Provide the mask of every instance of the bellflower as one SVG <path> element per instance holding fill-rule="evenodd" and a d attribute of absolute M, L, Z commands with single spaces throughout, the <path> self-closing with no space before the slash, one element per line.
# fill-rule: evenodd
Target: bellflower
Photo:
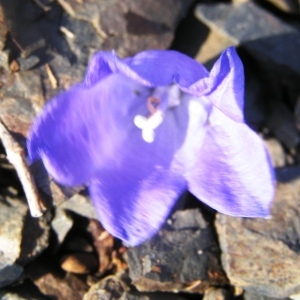
<path fill-rule="evenodd" d="M 47 170 L 57 182 L 70 186 L 86 184 L 103 225 L 110 233 L 131 245 L 137 245 L 155 234 L 167 217 L 182 191 L 188 190 L 203 202 L 220 212 L 233 216 L 252 217 L 267 217 L 274 192 L 274 175 L 268 154 L 260 137 L 244 123 L 243 112 L 244 80 L 243 66 L 234 48 L 230 47 L 224 51 L 210 72 L 193 59 L 175 51 L 146 51 L 125 59 L 118 58 L 114 52 L 98 52 L 91 59 L 84 80 L 52 99 L 45 107 L 42 113 L 35 121 L 30 132 L 27 145 L 30 161 L 41 158 Z"/>

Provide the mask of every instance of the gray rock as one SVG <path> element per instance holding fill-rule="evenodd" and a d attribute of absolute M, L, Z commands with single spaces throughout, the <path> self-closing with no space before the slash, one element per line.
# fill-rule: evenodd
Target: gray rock
<path fill-rule="evenodd" d="M 48 221 L 45 218 L 35 219 L 30 216 L 26 202 L 8 197 L 0 200 L 0 229 L 0 262 L 0 286 L 5 286 L 18 278 L 22 272 L 22 267 L 19 265 L 23 265 L 29 262 L 42 253 L 48 245 L 49 231 Z"/>
<path fill-rule="evenodd" d="M 285 12 L 293 14 L 298 14 L 300 13 L 300 9 L 299 4 L 300 4 L 298 0 L 268 0 L 268 1 L 279 9 Z"/>
<path fill-rule="evenodd" d="M 196 11 L 196 16 L 203 22 L 211 28 L 224 34 L 229 37 L 234 45 L 241 45 L 258 60 L 268 64 L 276 64 L 286 75 L 286 69 L 300 76 L 300 58 L 298 52 L 300 45 L 300 33 L 294 28 L 284 23 L 268 12 L 258 6 L 251 1 L 246 2 L 238 5 L 225 4 L 221 3 L 212 5 L 206 4 L 198 4 Z"/>
<path fill-rule="evenodd" d="M 0 288 L 7 286 L 16 281 L 21 276 L 23 272 L 23 268 L 20 266 L 16 264 L 11 264 L 7 263 L 8 259 L 7 258 L 0 255 Z"/>
<path fill-rule="evenodd" d="M 73 221 L 64 210 L 60 209 L 56 209 L 54 218 L 53 219 L 51 223 L 51 226 L 55 233 L 56 233 L 57 241 L 59 245 L 62 244 L 65 239 L 66 236 L 72 227 L 73 225 Z"/>
<path fill-rule="evenodd" d="M 90 290 L 84 295 L 83 300 L 90 300 L 95 299 L 104 300 L 113 299 L 115 300 L 122 299 L 123 296 L 128 289 L 125 284 L 122 280 L 115 276 L 109 276 L 95 284 L 91 286 Z"/>
<path fill-rule="evenodd" d="M 137 247 L 128 249 L 127 253 L 128 257 L 129 273 L 133 283 L 139 291 L 192 292 L 197 292 L 202 293 L 211 285 L 223 285 L 227 283 L 227 279 L 219 263 L 219 249 L 213 233 L 211 225 L 205 221 L 200 211 L 196 209 L 180 211 L 175 212 L 167 222 L 167 224 L 156 236 Z"/>
<path fill-rule="evenodd" d="M 268 113 L 266 117 L 266 124 L 269 129 L 276 137 L 280 141 L 288 148 L 290 149 L 294 148 L 298 146 L 300 140 L 298 131 L 296 127 L 296 123 L 295 118 L 292 112 L 285 103 L 279 101 L 275 95 L 274 98 L 269 99 L 269 109 Z"/>
<path fill-rule="evenodd" d="M 187 299 L 175 294 L 157 293 L 125 293 L 124 298 L 121 299 L 124 300 L 162 300 L 160 299 L 169 300 L 185 300 Z"/>
<path fill-rule="evenodd" d="M 128 0 L 120 2 L 115 0 L 111 0 L 102 2 L 95 0 L 80 3 L 75 0 L 59 0 L 59 2 L 67 13 L 74 19 L 81 20 L 90 24 L 94 27 L 94 31 L 98 34 L 103 49 L 115 49 L 121 56 L 127 56 L 145 49 L 161 48 L 167 48 L 171 43 L 174 36 L 174 31 L 178 22 L 185 14 L 188 8 L 192 4 L 192 0 L 166 0 L 168 1 L 150 0 L 141 1 Z M 75 39 L 80 36 L 85 36 L 80 32 L 75 33 Z M 86 39 L 83 44 L 88 45 Z"/>
<path fill-rule="evenodd" d="M 98 219 L 98 217 L 95 208 L 92 204 L 91 199 L 87 196 L 82 195 L 78 194 L 76 194 L 73 196 L 67 201 L 63 203 L 58 207 L 61 209 L 68 210 L 90 219 Z"/>
<path fill-rule="evenodd" d="M 247 292 L 263 296 L 278 298 L 285 298 L 292 294 L 296 294 L 300 292 L 300 275 L 299 271 L 300 265 L 300 245 L 299 241 L 300 231 L 300 210 L 299 206 L 300 182 L 299 178 L 291 182 L 278 184 L 275 199 L 271 211 L 272 219 L 264 219 L 235 218 L 223 215 L 217 215 L 216 224 L 220 244 L 222 252 L 222 263 L 231 284 L 239 286 L 246 290 Z"/>
<path fill-rule="evenodd" d="M 144 293 L 130 292 L 129 288 L 123 280 L 117 276 L 110 276 L 105 278 L 97 283 L 91 286 L 90 290 L 85 294 L 83 300 L 92 300 L 96 299 L 101 300 L 159 300 L 163 299 L 168 300 L 184 300 L 186 299 L 180 296 L 164 293 Z"/>
<path fill-rule="evenodd" d="M 205 292 L 202 300 L 228 300 L 233 298 L 233 295 L 230 295 L 229 291 L 224 289 L 218 288 L 212 288 L 210 289 L 209 289 Z"/>
<path fill-rule="evenodd" d="M 275 297 L 277 298 L 265 296 L 259 295 L 249 292 L 246 291 L 243 296 L 244 296 L 244 300 L 288 300 L 291 298 L 281 298 Z"/>
<path fill-rule="evenodd" d="M 23 278 L 22 283 L 4 288 L 0 290 L 0 299 L 3 300 L 49 300 L 49 298 L 41 293 L 37 287 L 28 279 Z"/>
<path fill-rule="evenodd" d="M 271 157 L 272 162 L 274 167 L 277 168 L 284 167 L 286 163 L 286 158 L 284 150 L 282 146 L 278 141 L 278 140 L 277 140 L 273 138 L 265 140 L 264 139 L 265 145 L 266 145 L 268 150 Z"/>

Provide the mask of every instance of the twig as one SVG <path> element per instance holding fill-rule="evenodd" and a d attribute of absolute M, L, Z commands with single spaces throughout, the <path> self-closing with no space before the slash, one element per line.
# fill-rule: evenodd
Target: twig
<path fill-rule="evenodd" d="M 46 71 L 48 75 L 48 77 L 52 86 L 53 89 L 56 89 L 58 85 L 57 79 L 56 78 L 53 73 L 53 72 L 50 67 L 49 64 L 45 64 Z"/>
<path fill-rule="evenodd" d="M 52 8 L 49 6 L 44 5 L 41 1 L 40 3 L 40 0 L 34 0 L 35 4 L 41 8 L 46 12 L 47 12 Z"/>
<path fill-rule="evenodd" d="M 21 147 L 13 138 L 9 132 L 0 118 L 0 138 L 5 149 L 8 161 L 13 165 L 17 173 L 23 187 L 27 200 L 30 212 L 33 217 L 41 217 L 45 208 L 39 197 L 36 185 L 32 176 L 29 169 L 24 156 L 24 151 Z"/>
<path fill-rule="evenodd" d="M 71 39 L 74 39 L 75 37 L 74 32 L 73 34 L 70 30 L 63 26 L 60 26 L 59 28 L 61 32 L 65 34 L 66 36 L 67 37 Z"/>

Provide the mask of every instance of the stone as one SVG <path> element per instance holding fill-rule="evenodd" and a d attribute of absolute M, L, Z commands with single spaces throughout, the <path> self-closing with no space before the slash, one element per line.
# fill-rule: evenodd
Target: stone
<path fill-rule="evenodd" d="M 51 226 L 56 235 L 57 241 L 59 245 L 61 245 L 65 239 L 66 236 L 72 227 L 73 225 L 73 221 L 64 210 L 58 208 L 55 212 L 54 218 L 52 219 Z"/>
<path fill-rule="evenodd" d="M 300 9 L 298 0 L 268 0 L 271 4 L 275 6 L 279 9 L 287 13 L 294 14 L 298 14 L 300 13 Z"/>
<path fill-rule="evenodd" d="M 272 101 L 273 103 L 268 105 L 269 110 L 266 119 L 266 123 L 269 130 L 274 134 L 276 138 L 284 144 L 287 148 L 291 149 L 295 148 L 299 145 L 300 139 L 298 131 L 296 127 L 296 123 L 295 118 L 292 112 L 287 105 L 278 99 L 277 100 L 275 95 Z"/>
<path fill-rule="evenodd" d="M 23 279 L 21 283 L 17 285 L 8 287 L 1 289 L 0 290 L 0 299 L 3 300 L 29 300 L 27 299 L 34 300 L 45 300 L 49 299 L 49 298 L 42 294 L 38 289 L 31 281 L 27 279 Z"/>
<path fill-rule="evenodd" d="M 82 276 L 75 275 L 70 273 L 66 273 L 60 269 L 59 264 L 56 256 L 50 256 L 45 253 L 45 254 L 40 257 L 31 263 L 26 267 L 26 277 L 29 278 L 40 291 L 42 293 L 49 299 L 55 298 L 56 299 L 64 299 L 81 300 L 84 294 L 88 291 L 88 287 L 85 281 Z"/>
<path fill-rule="evenodd" d="M 89 300 L 98 299 L 102 300 L 111 299 L 115 300 L 122 299 L 122 297 L 125 292 L 128 288 L 124 282 L 119 278 L 115 276 L 109 276 L 104 278 L 104 279 L 93 285 L 91 287 L 88 292 L 84 295 L 83 300 Z"/>
<path fill-rule="evenodd" d="M 0 277 L 0 286 L 4 286 L 18 279 L 24 269 L 21 267 L 31 261 L 43 252 L 48 247 L 49 229 L 49 224 L 46 218 L 43 217 L 38 219 L 32 218 L 29 213 L 26 203 L 16 198 L 7 197 L 0 200 L 0 229 L 0 274 L 4 275 Z"/>
<path fill-rule="evenodd" d="M 89 219 L 98 219 L 97 213 L 89 197 L 85 195 L 77 194 L 76 194 L 60 205 L 59 208 L 64 210 L 73 212 L 81 216 L 85 217 Z"/>
<path fill-rule="evenodd" d="M 162 300 L 160 299 L 169 300 L 187 300 L 187 298 L 182 298 L 184 297 L 175 294 L 157 293 L 125 293 L 123 298 L 121 299 L 128 300 Z"/>
<path fill-rule="evenodd" d="M 224 34 L 229 38 L 234 45 L 240 45 L 246 49 L 249 53 L 258 60 L 273 67 L 276 66 L 287 76 L 287 71 L 300 75 L 300 59 L 298 53 L 298 49 L 300 45 L 300 34 L 298 30 L 293 27 L 288 25 L 270 13 L 260 7 L 251 1 L 247 1 L 238 5 L 232 5 L 223 3 L 211 4 L 199 4 L 196 9 L 195 13 L 199 20 L 206 24 L 212 29 Z M 285 45 L 283 49 L 281 45 Z"/>
<path fill-rule="evenodd" d="M 272 206 L 270 219 L 233 218 L 233 217 L 218 214 L 215 222 L 222 252 L 222 263 L 226 273 L 230 280 L 231 284 L 241 287 L 248 292 L 261 296 L 283 298 L 288 297 L 292 294 L 296 294 L 300 292 L 300 276 L 299 272 L 300 264 L 299 245 L 300 225 L 300 210 L 299 206 L 300 188 L 300 182 L 299 177 L 292 181 L 278 184 L 275 198 Z"/>
<path fill-rule="evenodd" d="M 290 300 L 290 298 L 284 298 L 272 297 L 264 296 L 256 294 L 246 291 L 243 296 L 244 296 L 244 300 Z"/>
<path fill-rule="evenodd" d="M 82 283 L 82 281 L 73 275 L 69 274 L 63 278 L 52 273 L 44 273 L 43 275 L 35 280 L 34 283 L 38 286 L 42 293 L 50 297 L 58 297 L 55 299 L 63 299 L 82 300 L 82 298 L 87 289 L 86 285 Z"/>
<path fill-rule="evenodd" d="M 136 247 L 128 249 L 127 254 L 128 258 L 129 274 L 132 282 L 139 291 L 189 292 L 202 293 L 210 286 L 215 285 L 223 285 L 228 283 L 227 279 L 219 263 L 219 249 L 211 226 L 203 217 L 199 209 L 190 209 L 175 212 L 155 237 Z"/>
<path fill-rule="evenodd" d="M 299 166 L 289 166 L 287 167 L 286 167 L 275 170 L 276 172 L 276 180 L 281 183 L 287 183 L 291 181 L 293 181 L 299 177 L 300 177 L 300 170 Z"/>
<path fill-rule="evenodd" d="M 286 163 L 286 159 L 284 150 L 282 146 L 278 141 L 277 139 L 271 138 L 269 139 L 265 139 L 264 141 L 269 153 L 270 154 L 273 166 L 276 168 L 284 167 Z"/>
<path fill-rule="evenodd" d="M 105 50 L 115 49 L 118 54 L 122 56 L 127 56 L 146 49 L 163 49 L 169 47 L 174 36 L 174 32 L 179 20 L 184 16 L 193 1 L 173 0 L 162 1 L 156 0 L 146 0 L 142 2 L 131 0 L 122 1 L 110 0 L 104 3 L 100 3 L 96 0 L 85 2 L 79 2 L 75 0 L 60 0 L 58 1 L 67 13 L 75 20 L 80 20 L 88 23 L 92 25 L 95 31 L 101 39 L 101 47 Z M 75 37 L 84 35 L 77 33 Z M 83 44 L 87 45 L 85 40 Z"/>
<path fill-rule="evenodd" d="M 0 257 L 0 288 L 7 286 L 16 281 L 19 279 L 23 272 L 23 267 L 20 266 L 16 264 L 11 264 L 8 262 L 6 262 L 10 260 L 9 259 L 2 257 L 2 254 Z"/>
<path fill-rule="evenodd" d="M 98 264 L 98 260 L 96 256 L 92 253 L 85 253 L 81 252 L 83 253 L 74 253 L 67 255 L 63 256 L 61 260 L 61 268 L 67 272 L 73 273 L 76 274 L 87 274 L 96 271 Z"/>
<path fill-rule="evenodd" d="M 222 51 L 228 47 L 232 45 L 232 40 L 216 31 L 211 30 L 208 34 L 207 38 L 206 38 L 204 43 L 201 46 L 198 52 L 195 57 L 196 60 L 203 64 L 210 70 Z"/>
<path fill-rule="evenodd" d="M 224 289 L 218 288 L 212 288 L 205 291 L 205 292 L 202 300 L 228 300 L 233 298 L 233 295 L 230 295 L 229 291 Z"/>
<path fill-rule="evenodd" d="M 96 299 L 101 300 L 109 300 L 107 299 L 116 300 L 162 300 L 160 299 L 169 300 L 186 300 L 181 296 L 169 294 L 163 293 L 165 294 L 159 293 L 144 293 L 130 292 L 129 288 L 122 278 L 119 278 L 122 276 L 109 276 L 95 284 L 91 286 L 90 290 L 85 294 L 83 300 L 92 300 Z"/>

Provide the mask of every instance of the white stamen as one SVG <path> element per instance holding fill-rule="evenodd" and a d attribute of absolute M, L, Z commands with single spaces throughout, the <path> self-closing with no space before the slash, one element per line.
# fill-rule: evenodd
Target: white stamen
<path fill-rule="evenodd" d="M 134 120 L 134 124 L 139 128 L 142 129 L 142 136 L 145 141 L 151 144 L 154 140 L 155 136 L 154 128 L 155 129 L 162 123 L 163 119 L 163 112 L 159 110 L 152 115 L 148 118 L 144 117 L 145 116 L 139 115 L 135 116 Z"/>
<path fill-rule="evenodd" d="M 159 110 L 156 111 L 156 112 L 147 119 L 147 123 L 146 126 L 152 129 L 156 129 L 163 121 L 163 112 Z"/>
<path fill-rule="evenodd" d="M 155 133 L 154 130 L 147 128 L 146 128 L 142 130 L 142 137 L 144 140 L 145 141 L 148 143 L 152 143 L 153 142 L 155 137 Z"/>
<path fill-rule="evenodd" d="M 181 91 L 177 85 L 173 85 L 166 87 L 157 87 L 154 91 L 152 95 L 147 100 L 147 107 L 151 115 L 147 117 L 140 115 L 136 115 L 133 120 L 135 125 L 142 130 L 142 137 L 146 142 L 150 143 L 154 142 L 155 134 L 154 130 L 162 124 L 164 117 L 164 112 L 168 109 L 180 105 L 181 99 Z"/>
<path fill-rule="evenodd" d="M 134 118 L 134 123 L 139 129 L 143 129 L 146 126 L 147 118 L 141 115 L 136 115 Z"/>

